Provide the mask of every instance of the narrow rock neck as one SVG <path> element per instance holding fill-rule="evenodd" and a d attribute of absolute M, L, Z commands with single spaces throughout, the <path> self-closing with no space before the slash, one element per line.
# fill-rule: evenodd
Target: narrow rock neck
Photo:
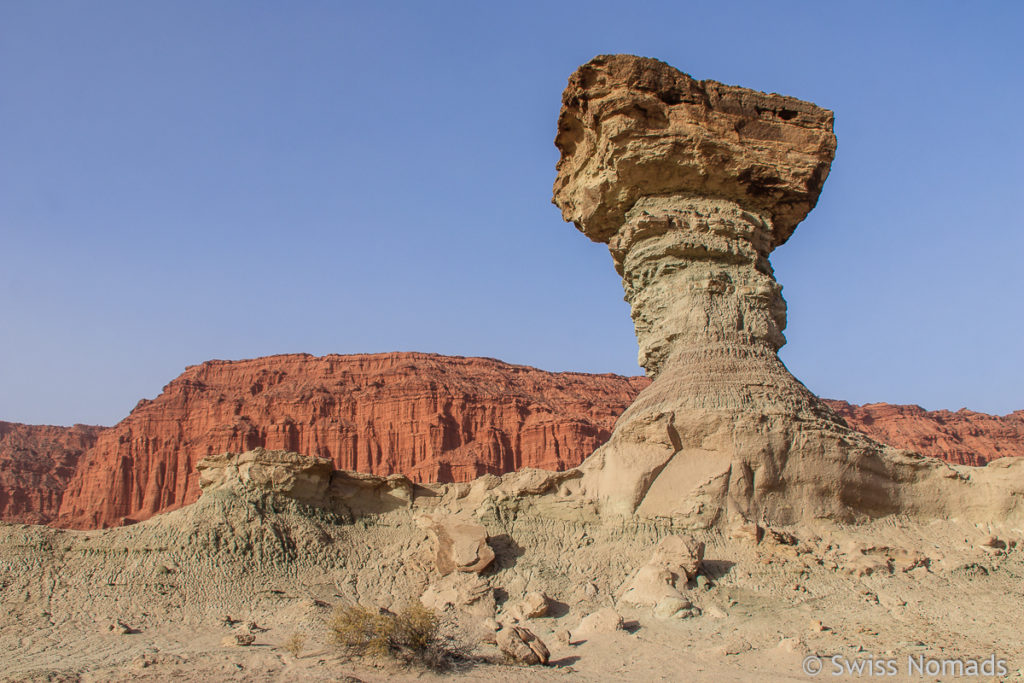
<path fill-rule="evenodd" d="M 668 365 L 700 363 L 708 357 L 732 356 L 774 359 L 785 342 L 786 306 L 767 257 L 774 247 L 771 222 L 728 201 L 681 195 L 668 195 L 642 198 L 627 215 L 626 222 L 608 243 L 618 272 L 622 275 L 626 298 L 630 304 L 639 347 L 639 362 L 653 379 Z"/>

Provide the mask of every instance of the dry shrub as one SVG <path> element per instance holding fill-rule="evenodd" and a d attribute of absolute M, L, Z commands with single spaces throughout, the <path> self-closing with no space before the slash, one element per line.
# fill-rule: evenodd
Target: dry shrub
<path fill-rule="evenodd" d="M 439 624 L 436 614 L 416 601 L 412 601 L 398 613 L 382 610 L 370 610 L 357 605 L 341 606 L 336 608 L 329 622 L 329 629 L 335 642 L 357 654 L 375 657 L 390 657 L 410 662 L 417 662 L 434 667 L 440 666 L 445 655 L 439 644 Z"/>
<path fill-rule="evenodd" d="M 299 632 L 293 632 L 282 644 L 283 649 L 290 653 L 296 659 L 300 657 L 306 640 L 306 634 Z"/>
<path fill-rule="evenodd" d="M 386 615 L 357 605 L 336 607 L 329 623 L 330 634 L 336 643 L 359 654 L 366 655 L 381 656 L 388 653 L 393 620 Z"/>

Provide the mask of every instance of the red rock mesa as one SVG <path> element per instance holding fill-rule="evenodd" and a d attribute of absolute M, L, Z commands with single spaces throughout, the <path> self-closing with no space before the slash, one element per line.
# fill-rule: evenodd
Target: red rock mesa
<path fill-rule="evenodd" d="M 856 406 L 843 401 L 828 400 L 824 401 L 851 426 L 882 443 L 939 458 L 954 464 L 981 466 L 1002 457 L 1024 457 L 1024 411 L 1018 410 L 1002 417 L 963 409 L 955 412 L 945 410 L 927 411 L 916 405 L 897 405 L 878 403 Z"/>
<path fill-rule="evenodd" d="M 413 465 L 412 477 L 420 481 L 464 480 L 482 472 L 502 473 L 521 465 L 553 469 L 576 466 L 610 434 L 610 425 L 650 380 L 640 377 L 548 373 L 483 359 L 452 358 L 422 354 L 386 354 L 382 356 L 360 356 L 364 369 L 373 358 L 404 356 L 403 381 L 386 382 L 384 369 L 374 380 L 367 375 L 357 388 L 351 371 L 344 381 L 320 382 L 321 392 L 297 388 L 318 383 L 308 372 L 324 365 L 304 355 L 196 366 L 171 383 L 156 401 L 145 401 L 119 426 L 118 437 L 100 444 L 105 451 L 82 458 L 106 428 L 93 426 L 55 427 L 0 422 L 0 521 L 47 524 L 57 517 L 64 492 L 81 463 L 100 488 L 88 498 L 78 493 L 77 518 L 99 520 L 82 526 L 115 524 L 149 515 L 134 507 L 119 517 L 102 513 L 106 501 L 132 495 L 136 454 L 143 452 L 157 470 L 167 470 L 158 459 L 188 453 L 193 461 L 210 451 L 243 450 L 246 444 L 281 446 L 286 441 L 280 426 L 290 417 L 277 417 L 278 412 L 307 416 L 306 426 L 295 422 L 293 443 L 299 451 L 316 455 L 316 443 L 325 444 L 330 432 L 330 418 L 307 423 L 317 409 L 294 407 L 303 394 L 328 407 L 344 401 L 363 423 L 348 422 L 344 432 L 353 435 L 345 458 L 348 466 L 387 474 L 390 466 L 378 468 L 375 457 L 358 458 L 358 443 L 371 444 L 370 419 L 379 453 L 391 448 L 376 438 L 382 415 L 404 410 L 417 416 L 410 424 L 417 431 L 393 442 L 416 440 L 426 457 Z M 971 411 L 925 411 L 919 407 L 881 403 L 857 406 L 841 401 L 825 400 L 852 427 L 881 442 L 961 464 L 980 465 L 1005 456 L 1024 457 L 1024 410 L 1000 417 Z M 484 399 L 500 404 L 499 389 L 505 381 L 514 381 L 520 404 L 532 407 L 522 427 L 509 427 L 507 408 L 482 411 Z M 440 414 L 415 407 L 443 393 L 458 412 L 476 411 L 473 420 L 440 419 Z M 280 378 L 273 391 L 251 391 L 262 373 L 284 372 L 287 366 L 292 375 Z M 212 389 L 199 390 L 185 379 L 200 371 L 216 378 L 215 400 L 210 399 Z M 184 491 L 164 492 L 161 487 L 153 497 L 175 507 L 185 500 Z M 440 446 L 423 440 L 423 431 L 442 434 Z M 418 390 L 408 373 L 422 370 L 427 374 Z M 498 437 L 499 431 L 519 434 L 518 451 L 513 448 L 514 440 Z M 233 402 L 231 411 L 216 410 L 222 395 Z M 130 456 L 126 462 L 109 458 L 121 448 Z M 162 488 L 189 479 L 163 477 Z M 571 386 L 595 394 L 588 399 L 569 391 Z M 483 413 L 502 423 L 480 423 Z M 389 418 L 388 429 L 399 429 L 402 423 Z M 390 454 L 380 459 L 391 464 L 397 460 Z M 240 413 L 234 414 L 234 401 L 239 401 Z M 267 400 L 285 395 L 283 402 Z M 121 437 L 132 434 L 122 447 Z M 315 448 L 302 450 L 311 440 Z M 319 453 L 332 451 L 328 443 Z"/>
<path fill-rule="evenodd" d="M 576 465 L 607 439 L 617 417 L 647 382 L 644 378 L 548 372 L 489 359 L 450 357 L 418 353 L 392 353 L 369 355 L 333 356 L 286 355 L 234 362 L 212 361 L 188 368 L 153 401 L 142 400 L 125 420 L 101 434 L 95 446 L 82 460 L 65 493 L 57 526 L 87 528 L 129 523 L 194 501 L 200 495 L 195 465 L 203 456 L 228 451 L 242 452 L 258 446 L 329 458 L 339 468 L 378 474 L 403 473 L 418 482 L 468 481 L 485 473 L 503 473 L 526 467 L 560 470 Z"/>

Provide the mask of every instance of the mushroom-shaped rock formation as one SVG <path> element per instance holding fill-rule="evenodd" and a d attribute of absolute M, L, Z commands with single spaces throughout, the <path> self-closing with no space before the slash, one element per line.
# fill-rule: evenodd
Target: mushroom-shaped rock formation
<path fill-rule="evenodd" d="M 563 97 L 555 144 L 561 152 L 553 202 L 589 239 L 608 244 L 632 311 L 641 363 L 653 381 L 619 419 L 610 440 L 584 464 L 583 493 L 598 500 L 603 514 L 667 517 L 701 526 L 747 519 L 787 523 L 821 517 L 851 521 L 895 512 L 977 516 L 1020 514 L 1024 469 L 1008 463 L 1001 470 L 968 475 L 941 462 L 883 446 L 855 431 L 789 373 L 776 354 L 785 341 L 786 307 L 769 261 L 770 252 L 785 242 L 816 203 L 836 150 L 832 112 L 800 100 L 691 78 L 661 61 L 627 55 L 598 56 L 572 74 Z"/>

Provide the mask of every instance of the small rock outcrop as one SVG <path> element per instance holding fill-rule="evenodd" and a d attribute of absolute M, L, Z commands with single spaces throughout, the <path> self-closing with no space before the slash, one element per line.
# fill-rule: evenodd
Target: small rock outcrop
<path fill-rule="evenodd" d="M 237 487 L 252 489 L 271 494 L 278 494 L 304 502 L 323 504 L 326 500 L 334 467 L 329 460 L 321 458 L 311 458 L 287 451 L 271 451 L 258 448 L 241 454 L 229 453 L 209 456 L 198 463 L 199 483 L 204 491 Z"/>
<path fill-rule="evenodd" d="M 221 643 L 222 647 L 244 647 L 252 645 L 256 640 L 255 635 L 247 631 L 240 630 L 222 638 Z"/>
<path fill-rule="evenodd" d="M 517 619 L 522 620 L 534 619 L 543 617 L 547 615 L 549 610 L 549 599 L 543 592 L 537 591 L 531 591 L 513 605 L 510 610 L 510 614 Z"/>
<path fill-rule="evenodd" d="M 419 600 L 427 608 L 442 612 L 451 607 L 461 612 L 487 619 L 493 619 L 496 611 L 496 602 L 493 589 L 488 583 L 475 574 L 453 572 L 430 584 Z"/>
<path fill-rule="evenodd" d="M 583 618 L 578 626 L 571 631 L 571 640 L 577 641 L 596 633 L 608 633 L 624 629 L 624 619 L 614 608 L 606 607 L 590 614 Z"/>
<path fill-rule="evenodd" d="M 260 498 L 290 499 L 311 507 L 323 508 L 347 521 L 411 507 L 414 485 L 403 475 L 382 476 L 335 469 L 329 459 L 312 458 L 289 451 L 258 448 L 243 453 L 228 453 L 209 456 L 199 461 L 196 467 L 202 492 L 207 495 L 222 491 L 232 495 L 254 495 Z"/>
<path fill-rule="evenodd" d="M 664 538 L 658 543 L 651 558 L 633 574 L 627 582 L 621 601 L 628 604 L 650 606 L 655 606 L 667 600 L 683 600 L 682 591 L 687 583 L 696 577 L 703 559 L 705 544 L 688 536 L 672 535 Z"/>
<path fill-rule="evenodd" d="M 653 611 L 654 616 L 661 619 L 669 619 L 673 618 L 682 619 L 692 618 L 701 614 L 701 610 L 693 605 L 687 598 L 667 597 L 658 602 Z"/>
<path fill-rule="evenodd" d="M 621 416 L 609 441 L 583 465 L 585 494 L 598 501 L 603 515 L 660 517 L 700 526 L 764 519 L 784 524 L 824 517 L 847 521 L 899 512 L 931 515 L 1021 515 L 1022 477 L 984 471 L 964 476 L 939 461 L 885 447 L 855 431 L 789 373 L 776 354 L 785 341 L 786 307 L 769 260 L 772 251 L 786 242 L 816 202 L 836 151 L 832 112 L 799 100 L 691 78 L 661 61 L 627 55 L 600 56 L 576 70 L 564 92 L 555 143 L 561 153 L 553 197 L 563 216 L 592 240 L 607 244 L 631 307 L 641 363 L 653 381 Z M 1007 467 L 1024 473 L 1024 463 Z"/>
<path fill-rule="evenodd" d="M 436 569 L 443 576 L 455 572 L 480 573 L 495 559 L 495 553 L 487 543 L 487 530 L 482 525 L 453 518 L 440 514 L 427 514 L 417 517 L 417 524 L 427 531 L 433 542 Z"/>
<path fill-rule="evenodd" d="M 546 645 L 532 632 L 525 628 L 517 626 L 506 626 L 495 635 L 497 647 L 511 660 L 525 665 L 543 665 L 548 663 L 550 655 Z"/>

